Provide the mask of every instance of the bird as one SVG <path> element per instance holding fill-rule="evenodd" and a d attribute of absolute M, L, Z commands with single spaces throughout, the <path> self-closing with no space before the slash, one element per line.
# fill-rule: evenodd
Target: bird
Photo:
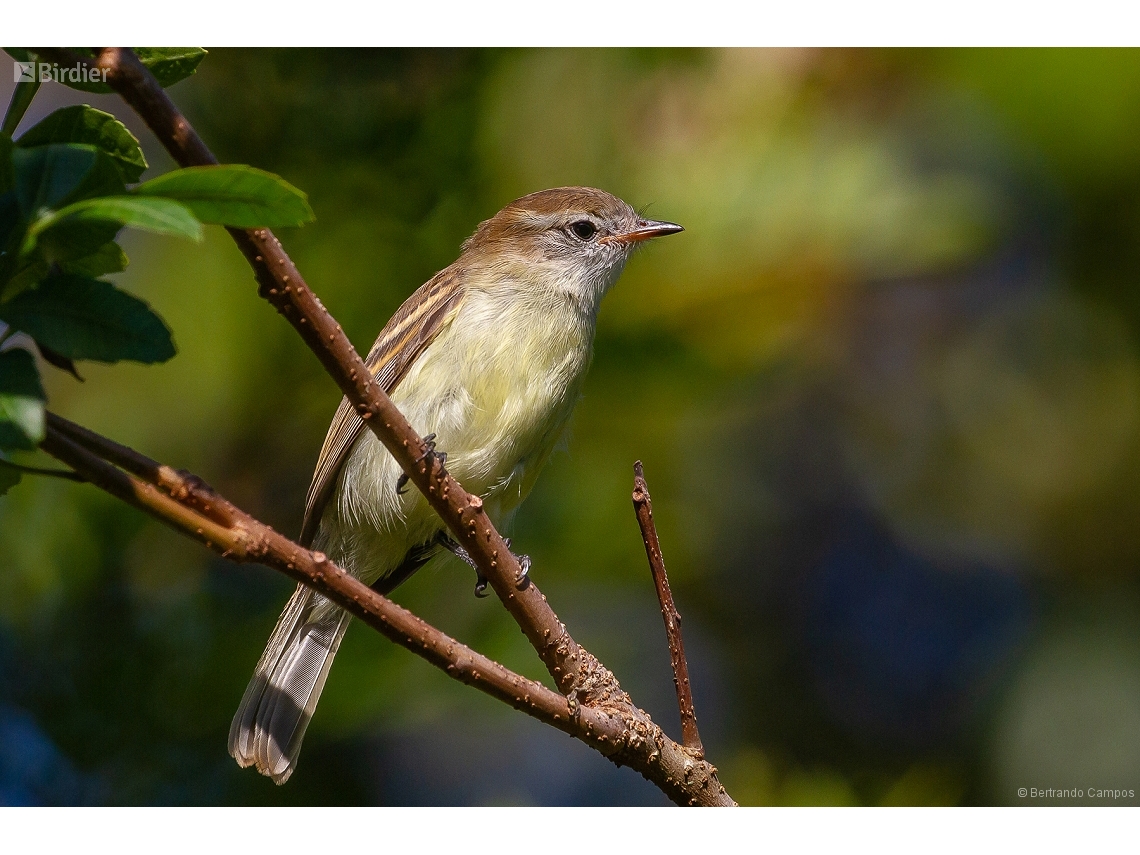
<path fill-rule="evenodd" d="M 416 290 L 386 323 L 365 361 L 378 383 L 413 426 L 446 456 L 448 470 L 468 491 L 481 497 L 487 514 L 498 527 L 507 526 L 565 431 L 590 364 L 599 306 L 635 249 L 649 239 L 684 231 L 677 223 L 647 219 L 613 194 L 589 187 L 561 187 L 524 195 L 481 223 L 463 244 L 459 258 Z M 332 419 L 308 490 L 300 544 L 319 551 L 360 580 L 386 595 L 444 549 L 464 555 L 419 491 L 407 490 L 402 470 L 345 397 Z M 292 776 L 304 736 L 351 615 L 301 583 L 283 610 L 234 716 L 229 735 L 228 750 L 241 767 L 253 766 L 280 786 Z"/>

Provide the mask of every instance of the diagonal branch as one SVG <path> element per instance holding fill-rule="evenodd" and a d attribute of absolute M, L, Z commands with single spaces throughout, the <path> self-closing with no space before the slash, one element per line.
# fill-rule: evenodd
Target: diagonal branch
<path fill-rule="evenodd" d="M 382 390 L 337 323 L 320 302 L 269 229 L 229 229 L 230 233 L 254 270 L 260 294 L 292 324 L 376 436 L 382 442 L 478 566 L 536 651 L 561 691 L 569 695 L 571 715 L 593 729 L 595 714 L 622 721 L 617 751 L 612 737 L 596 736 L 596 747 L 617 763 L 633 766 L 679 804 L 734 804 L 717 779 L 715 767 L 668 738 L 624 693 L 611 673 L 573 640 L 534 583 L 518 584 L 521 566 L 484 511 L 482 500 L 461 487 Z M 70 65 L 80 61 L 107 71 L 107 82 L 136 110 L 180 166 L 217 164 L 216 158 L 129 48 L 101 48 L 94 62 L 66 49 L 36 48 L 41 55 Z M 323 556 L 314 552 L 313 586 L 323 593 L 331 565 Z M 98 484 L 133 504 L 140 504 L 132 480 L 130 489 L 117 480 Z M 48 440 L 56 451 L 73 456 L 75 443 L 54 428 Z M 299 547 L 283 538 L 285 555 L 302 556 Z M 283 567 L 294 578 L 301 556 Z M 168 508 L 174 518 L 190 509 L 175 501 L 178 511 Z M 180 521 L 175 526 L 202 539 Z M 359 602 L 353 600 L 352 614 L 360 616 Z"/>
<path fill-rule="evenodd" d="M 93 485 L 138 508 L 232 561 L 261 563 L 311 587 L 375 629 L 459 681 L 472 686 L 588 744 L 618 764 L 634 767 L 678 804 L 732 804 L 709 764 L 695 761 L 690 752 L 673 742 L 618 688 L 609 672 L 597 665 L 593 678 L 600 684 L 613 684 L 609 692 L 588 706 L 576 702 L 477 653 L 358 581 L 319 552 L 308 551 L 237 508 L 197 477 L 171 468 L 51 413 L 41 448 L 67 465 Z"/>
<path fill-rule="evenodd" d="M 574 731 L 567 698 L 494 662 L 451 638 L 363 584 L 320 554 L 303 548 L 236 508 L 194 475 L 176 471 L 50 412 L 43 450 L 71 466 L 89 482 L 198 541 L 232 561 L 262 563 L 312 587 L 382 633 L 456 677 L 566 732 Z M 131 471 L 125 473 L 113 463 Z"/>
<path fill-rule="evenodd" d="M 669 584 L 653 516 L 651 499 L 644 476 L 642 464 L 639 459 L 634 465 L 635 474 L 633 500 L 635 511 L 642 534 L 665 625 L 682 727 L 683 744 L 703 759 L 704 752 L 698 731 L 681 631 L 681 617 L 675 605 Z"/>
<path fill-rule="evenodd" d="M 227 501 L 221 500 L 205 482 L 190 473 L 175 470 L 154 461 L 134 450 L 69 421 L 51 412 L 46 412 L 47 426 L 68 439 L 152 485 L 159 487 L 178 501 L 218 524 L 230 528 L 234 525 L 233 508 Z"/>

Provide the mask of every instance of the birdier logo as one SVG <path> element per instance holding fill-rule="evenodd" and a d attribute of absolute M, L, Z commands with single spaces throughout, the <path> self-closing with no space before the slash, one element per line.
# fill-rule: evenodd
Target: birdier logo
<path fill-rule="evenodd" d="M 33 62 L 23 62 L 15 61 L 14 66 L 13 79 L 15 83 L 31 82 L 83 83 L 87 84 L 106 83 L 108 70 L 90 67 L 80 62 L 71 67 L 62 67 L 55 63 Z"/>

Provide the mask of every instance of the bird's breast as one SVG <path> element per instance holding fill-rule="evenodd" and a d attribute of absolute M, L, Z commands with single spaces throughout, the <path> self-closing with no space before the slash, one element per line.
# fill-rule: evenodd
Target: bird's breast
<path fill-rule="evenodd" d="M 577 399 L 591 355 L 594 318 L 580 314 L 569 301 L 516 299 L 474 290 L 418 358 L 392 392 L 393 401 L 421 436 L 435 434 L 436 449 L 447 454 L 446 469 L 470 492 L 483 496 L 486 510 L 497 525 L 505 523 L 533 485 L 542 466 L 562 436 Z M 370 583 L 395 567 L 411 547 L 428 541 L 443 525 L 418 490 L 396 491 L 401 468 L 370 431 L 359 437 L 343 469 L 335 499 L 322 520 L 319 543 L 354 574 Z"/>
<path fill-rule="evenodd" d="M 511 507 L 524 497 L 540 467 L 562 434 L 580 392 L 592 345 L 592 324 L 570 306 L 551 299 L 540 303 L 476 292 L 468 296 L 455 319 L 439 334 L 395 390 L 394 401 L 419 431 L 436 434 L 437 447 L 448 454 L 448 468 L 468 490 L 484 495 L 496 490 L 514 495 L 501 497 Z"/>

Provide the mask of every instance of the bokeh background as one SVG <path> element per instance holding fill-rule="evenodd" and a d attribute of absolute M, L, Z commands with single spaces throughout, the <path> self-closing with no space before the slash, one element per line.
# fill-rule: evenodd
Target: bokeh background
<path fill-rule="evenodd" d="M 630 502 L 633 460 L 644 460 L 690 656 L 697 712 L 708 754 L 736 799 L 753 805 L 1026 804 L 1017 788 L 1083 788 L 1082 804 L 1113 804 L 1090 791 L 1140 786 L 1140 52 L 1093 50 L 660 50 L 342 51 L 215 50 L 172 94 L 220 158 L 276 171 L 309 193 L 318 221 L 280 236 L 306 277 L 361 350 L 411 290 L 453 259 L 473 227 L 519 194 L 568 183 L 600 186 L 688 230 L 639 254 L 602 308 L 593 367 L 569 437 L 519 515 L 513 535 L 562 619 L 669 733 L 680 734 L 663 629 Z M 342 647 L 292 781 L 282 788 L 232 763 L 225 750 L 229 720 L 292 584 L 264 568 L 231 565 L 86 485 L 27 478 L 0 501 L 0 802 L 11 804 L 664 804 L 656 788 L 577 743 L 457 683 L 358 624 Z M 51 372 L 52 408 L 172 465 L 191 469 L 283 533 L 298 533 L 308 479 L 339 394 L 293 331 L 257 298 L 251 274 L 226 233 L 214 228 L 201 245 L 126 234 L 131 266 L 117 281 L 152 302 L 173 328 L 180 354 L 163 367 L 82 365 L 85 383 Z M 452 561 L 413 577 L 396 599 L 467 643 L 538 679 L 545 674 L 499 603 L 472 598 L 473 573 Z M 64 104 L 87 102 L 120 115 L 143 141 L 155 175 L 173 165 L 121 102 L 45 84 L 22 127 Z"/>

